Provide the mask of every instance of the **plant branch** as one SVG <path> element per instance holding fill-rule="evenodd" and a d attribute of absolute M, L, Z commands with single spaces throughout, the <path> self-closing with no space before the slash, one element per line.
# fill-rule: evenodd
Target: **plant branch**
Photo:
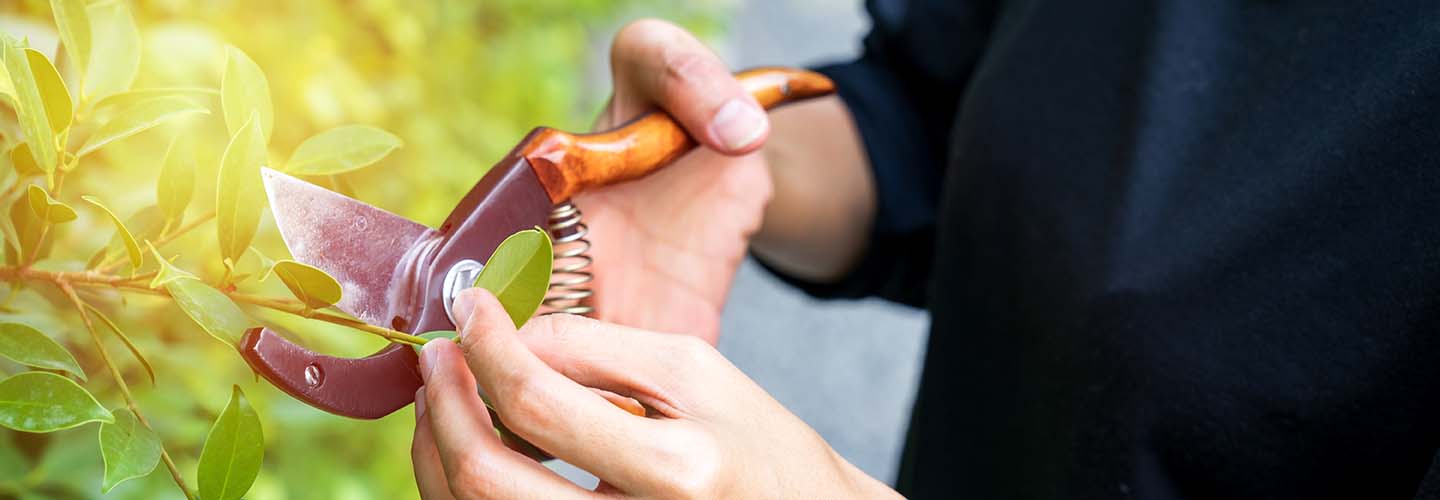
<path fill-rule="evenodd" d="M 347 327 L 376 335 L 394 342 L 420 346 L 427 342 L 427 339 L 395 330 L 368 324 L 363 321 L 328 312 L 315 310 L 298 301 L 266 297 L 236 292 L 227 293 L 232 300 L 308 318 L 319 320 Z"/>
<path fill-rule="evenodd" d="M 182 225 L 150 242 L 153 245 L 158 249 L 164 245 L 193 230 L 216 217 L 216 212 L 211 211 L 193 220 Z M 95 271 L 101 273 L 110 273 L 115 271 L 115 268 L 121 264 L 124 260 L 118 258 L 118 253 L 116 258 L 107 256 L 96 268 Z"/>
<path fill-rule="evenodd" d="M 105 348 L 82 301 L 70 284 L 62 279 L 57 279 L 53 282 L 72 302 L 79 314 L 96 348 L 99 352 L 103 361 L 117 385 L 127 405 L 138 421 L 148 429 L 154 432 L 156 431 L 141 411 L 128 386 L 122 375 Z M 183 476 L 161 441 L 161 457 L 176 484 L 180 488 L 187 499 L 194 499 L 191 491 L 185 483 Z"/>
<path fill-rule="evenodd" d="M 216 211 L 210 211 L 164 235 L 151 243 L 158 248 L 189 232 L 202 224 L 216 218 Z"/>
<path fill-rule="evenodd" d="M 274 298 L 232 291 L 220 290 L 234 301 L 340 325 L 381 337 L 393 342 L 422 346 L 427 340 L 407 333 L 366 323 L 360 320 L 329 312 L 315 310 L 296 300 Z M 107 287 L 124 291 L 165 296 L 169 296 L 169 292 L 163 289 L 152 288 L 146 283 L 137 282 L 136 278 L 131 278 L 101 273 L 96 271 L 61 272 L 40 270 L 27 267 L 0 266 L 0 279 L 11 280 L 17 279 L 47 281 L 64 284 L 68 286 Z"/>

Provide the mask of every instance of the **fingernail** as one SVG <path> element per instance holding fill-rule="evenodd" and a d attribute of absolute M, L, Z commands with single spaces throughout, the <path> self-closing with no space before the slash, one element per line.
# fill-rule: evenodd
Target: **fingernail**
<path fill-rule="evenodd" d="M 425 388 L 422 387 L 415 392 L 415 411 L 416 421 L 419 422 L 424 417 L 426 410 L 426 395 Z"/>
<path fill-rule="evenodd" d="M 463 328 L 467 323 L 475 307 L 476 300 L 474 295 L 479 292 L 472 290 L 464 290 L 456 296 L 452 306 L 452 313 L 457 323 L 456 325 L 463 335 Z"/>
<path fill-rule="evenodd" d="M 727 148 L 731 150 L 739 150 L 751 145 L 765 133 L 767 125 L 764 113 L 756 105 L 749 101 L 741 98 L 733 98 L 721 106 L 712 119 L 710 127 L 713 135 Z"/>
<path fill-rule="evenodd" d="M 437 367 L 436 359 L 437 355 L 436 350 L 439 344 L 449 339 L 432 339 L 422 347 L 419 358 L 420 371 L 424 382 L 428 383 Z"/>

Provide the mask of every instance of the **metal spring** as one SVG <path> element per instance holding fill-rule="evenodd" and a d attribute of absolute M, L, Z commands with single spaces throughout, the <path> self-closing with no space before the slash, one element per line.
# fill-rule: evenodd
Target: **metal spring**
<path fill-rule="evenodd" d="M 590 285 L 593 279 L 592 273 L 588 270 L 593 260 L 588 254 L 591 244 L 585 237 L 588 233 L 588 226 L 583 223 L 581 211 L 571 201 L 567 200 L 556 205 L 549 216 L 547 229 L 554 243 L 554 261 L 549 289 L 543 302 L 543 314 L 562 313 L 584 315 L 591 313 L 595 309 L 587 301 L 593 294 Z"/>

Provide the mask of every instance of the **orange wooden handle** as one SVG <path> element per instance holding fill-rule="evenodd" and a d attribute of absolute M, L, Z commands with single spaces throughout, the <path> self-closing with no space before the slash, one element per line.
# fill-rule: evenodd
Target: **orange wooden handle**
<path fill-rule="evenodd" d="M 529 161 L 552 201 L 562 201 L 584 190 L 642 177 L 665 165 L 695 147 L 696 143 L 670 115 L 656 110 L 612 131 L 588 134 L 572 134 L 549 128 L 537 128 L 520 148 L 522 157 Z M 834 91 L 833 83 L 823 75 L 809 71 L 786 68 L 760 68 L 742 72 L 736 75 L 741 85 L 754 96 L 760 105 L 767 109 L 789 102 L 828 94 Z"/>

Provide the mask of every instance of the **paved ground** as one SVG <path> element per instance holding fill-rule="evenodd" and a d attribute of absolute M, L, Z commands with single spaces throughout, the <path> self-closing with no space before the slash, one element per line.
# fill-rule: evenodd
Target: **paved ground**
<path fill-rule="evenodd" d="M 842 455 L 868 473 L 887 482 L 893 482 L 924 345 L 927 320 L 922 312 L 877 301 L 815 301 L 786 287 L 752 262 L 743 266 L 724 312 L 720 351 L 820 433 Z M 862 17 L 861 0 L 743 0 L 727 41 L 717 48 L 727 60 L 739 68 L 764 65 L 807 65 L 853 57 L 868 22 Z M 594 479 L 561 463 L 555 466 L 578 483 L 594 485 Z"/>

